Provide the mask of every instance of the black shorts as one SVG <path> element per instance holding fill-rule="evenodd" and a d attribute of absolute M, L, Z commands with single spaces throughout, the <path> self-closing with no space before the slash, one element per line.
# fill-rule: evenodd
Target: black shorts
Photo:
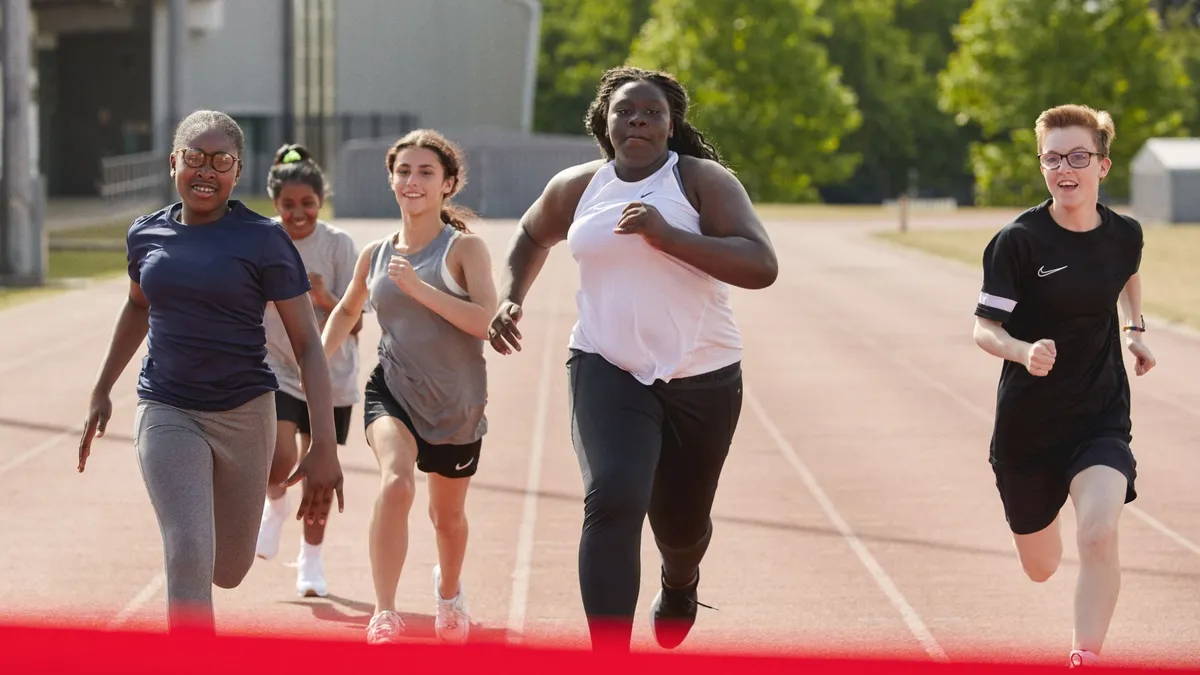
<path fill-rule="evenodd" d="M 443 444 L 432 444 L 426 441 L 418 434 L 408 413 L 403 406 L 391 393 L 387 386 L 381 366 L 377 366 L 372 372 L 365 388 L 364 415 L 364 430 L 380 417 L 392 417 L 402 422 L 412 435 L 417 445 L 416 467 L 426 474 L 432 473 L 451 478 L 461 478 L 473 476 L 477 470 L 481 453 L 482 439 L 463 445 Z"/>
<path fill-rule="evenodd" d="M 291 396 L 281 391 L 276 391 L 275 395 L 277 420 L 295 423 L 300 433 L 311 436 L 311 426 L 306 402 Z M 345 445 L 347 441 L 353 406 L 334 407 L 334 416 L 336 440 L 338 445 Z"/>
<path fill-rule="evenodd" d="M 1031 463 L 1022 465 L 992 464 L 1007 521 L 1012 532 L 1020 535 L 1036 533 L 1050 525 L 1056 518 L 1069 497 L 1070 483 L 1078 473 L 1092 466 L 1103 465 L 1116 469 L 1127 477 L 1126 504 L 1135 500 L 1136 461 L 1128 443 L 1124 439 L 1115 437 L 1097 437 L 1039 463 Z"/>

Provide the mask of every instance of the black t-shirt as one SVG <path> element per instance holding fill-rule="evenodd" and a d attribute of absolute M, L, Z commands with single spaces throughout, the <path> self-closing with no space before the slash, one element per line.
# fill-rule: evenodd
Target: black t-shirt
<path fill-rule="evenodd" d="M 996 417 L 991 449 L 992 463 L 1014 464 L 1041 459 L 1062 459 L 1078 444 L 1095 437 L 1113 436 L 1130 441 L 1130 383 L 1124 366 L 1117 300 L 1128 279 L 1139 270 L 1143 245 L 1142 227 L 1135 219 L 1115 213 L 1102 204 L 1097 207 L 1103 222 L 1095 229 L 1079 233 L 1061 227 L 1051 218 L 1048 199 L 1001 228 L 986 247 L 983 257 L 983 284 L 975 315 L 1000 322 L 1012 337 L 1032 343 L 1044 338 L 1055 341 L 1056 360 L 1048 376 L 1035 377 L 1020 363 L 1004 360 L 997 392 Z"/>

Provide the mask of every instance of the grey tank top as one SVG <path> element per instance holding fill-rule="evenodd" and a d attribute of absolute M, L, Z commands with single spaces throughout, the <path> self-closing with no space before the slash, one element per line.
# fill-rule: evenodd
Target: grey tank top
<path fill-rule="evenodd" d="M 384 240 L 373 254 L 371 270 L 368 280 L 369 300 L 382 329 L 378 356 L 389 391 L 408 413 L 418 434 L 430 444 L 467 444 L 479 439 L 486 433 L 487 374 L 483 340 L 468 334 L 406 294 L 388 277 L 387 268 L 393 255 L 407 259 L 419 278 L 439 290 L 465 300 L 469 298 L 458 288 L 448 287 L 446 280 L 454 281 L 445 266 L 446 253 L 460 232 L 447 224 L 436 238 L 418 252 L 400 255 L 393 245 L 393 236 Z"/>

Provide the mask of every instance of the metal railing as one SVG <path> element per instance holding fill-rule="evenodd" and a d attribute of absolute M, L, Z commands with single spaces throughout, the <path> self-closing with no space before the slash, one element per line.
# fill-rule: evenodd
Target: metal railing
<path fill-rule="evenodd" d="M 169 175 L 162 153 L 154 152 L 145 152 L 105 157 L 100 161 L 101 169 L 97 189 L 98 195 L 108 202 L 147 199 L 158 199 L 163 195 Z"/>

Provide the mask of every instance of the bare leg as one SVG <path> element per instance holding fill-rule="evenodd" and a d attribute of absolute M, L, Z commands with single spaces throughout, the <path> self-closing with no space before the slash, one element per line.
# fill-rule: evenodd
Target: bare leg
<path fill-rule="evenodd" d="M 435 529 L 441 575 L 440 595 L 447 600 L 456 595 L 460 586 L 459 582 L 468 540 L 468 524 L 465 511 L 465 504 L 470 478 L 449 478 L 432 473 L 427 477 L 430 503 L 429 514 Z"/>
<path fill-rule="evenodd" d="M 465 512 L 465 502 L 470 481 L 470 477 L 452 478 L 430 473 L 428 479 L 430 503 L 429 514 L 435 529 L 438 550 L 439 564 L 434 573 L 436 600 L 435 634 L 441 641 L 461 643 L 466 641 L 469 633 L 470 621 L 466 608 L 466 600 L 460 582 L 468 538 L 468 524 Z"/>
<path fill-rule="evenodd" d="M 408 429 L 400 421 L 390 417 L 381 417 L 367 428 L 367 439 L 375 454 L 381 473 L 381 488 L 375 503 L 369 530 L 369 546 L 373 580 L 376 596 L 374 612 L 395 611 L 395 594 L 408 549 L 408 519 L 415 494 L 415 479 L 416 443 Z"/>
<path fill-rule="evenodd" d="M 1078 526 L 1077 539 L 1080 561 L 1080 571 L 1077 582 L 1074 603 L 1075 622 L 1073 648 L 1099 655 L 1115 609 L 1120 589 L 1120 576 L 1118 546 L 1118 526 L 1126 495 L 1127 479 L 1120 471 L 1104 465 L 1094 465 L 1077 474 L 1071 484 L 1070 491 L 1077 515 Z"/>
<path fill-rule="evenodd" d="M 290 476 L 298 462 L 296 441 L 297 425 L 293 422 L 279 419 L 276 424 L 276 435 L 266 487 L 266 499 L 262 509 L 256 546 L 256 555 L 265 560 L 272 560 L 277 555 L 283 528 L 289 517 L 285 488 L 281 485 Z"/>
<path fill-rule="evenodd" d="M 1056 518 L 1050 525 L 1034 534 L 1014 535 L 1014 543 L 1022 566 L 1029 579 L 1040 583 L 1048 580 L 1058 569 L 1062 556 L 1062 545 L 1060 519 Z"/>
<path fill-rule="evenodd" d="M 298 462 L 298 456 L 296 440 L 297 426 L 294 422 L 279 420 L 277 424 L 277 430 L 273 456 L 268 480 L 267 495 L 270 500 L 278 500 L 284 497 L 286 490 L 281 485 L 291 474 Z"/>

